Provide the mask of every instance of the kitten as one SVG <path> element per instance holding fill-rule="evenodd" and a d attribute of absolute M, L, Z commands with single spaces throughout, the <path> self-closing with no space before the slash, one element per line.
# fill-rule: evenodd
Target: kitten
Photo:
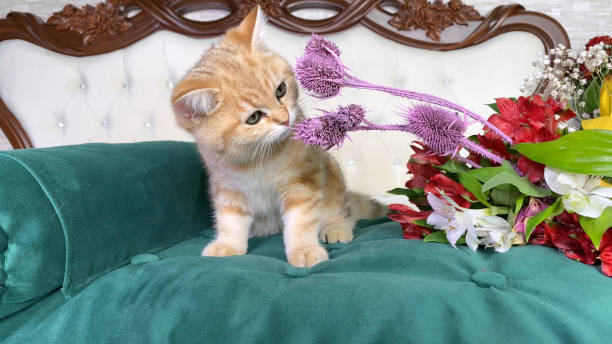
<path fill-rule="evenodd" d="M 351 241 L 356 217 L 373 218 L 386 215 L 386 208 L 365 196 L 347 192 L 340 168 L 330 155 L 317 147 L 306 147 L 300 142 L 290 138 L 291 126 L 303 117 L 297 104 L 298 90 L 291 66 L 282 58 L 264 47 L 259 36 L 265 20 L 258 6 L 236 27 L 229 30 L 222 40 L 210 48 L 174 89 L 172 101 L 178 124 L 193 135 L 209 173 L 212 197 L 215 210 L 217 237 L 203 249 L 202 256 L 225 256 L 246 254 L 248 237 L 276 234 L 283 230 L 286 255 L 289 263 L 298 267 L 309 267 L 328 259 L 328 255 L 318 238 L 329 243 Z"/>

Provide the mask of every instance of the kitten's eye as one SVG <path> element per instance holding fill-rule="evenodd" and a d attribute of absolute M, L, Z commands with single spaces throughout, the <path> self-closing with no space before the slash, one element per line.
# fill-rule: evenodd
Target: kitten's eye
<path fill-rule="evenodd" d="M 258 110 L 254 112 L 247 118 L 246 123 L 250 125 L 253 125 L 259 122 L 261 118 L 264 114 L 262 111 Z"/>
<path fill-rule="evenodd" d="M 286 85 L 284 81 L 277 87 L 275 94 L 276 98 L 279 99 L 285 95 L 286 91 Z"/>

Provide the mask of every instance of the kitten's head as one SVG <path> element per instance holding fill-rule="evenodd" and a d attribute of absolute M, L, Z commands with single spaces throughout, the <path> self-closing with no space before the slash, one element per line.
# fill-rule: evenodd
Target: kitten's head
<path fill-rule="evenodd" d="M 298 89 L 291 66 L 281 57 L 262 46 L 261 35 L 265 20 L 258 6 L 237 27 L 230 29 L 222 39 L 206 52 L 198 64 L 192 68 L 174 89 L 172 100 L 174 110 L 178 124 L 193 134 L 200 146 L 221 155 L 230 162 L 242 164 L 251 162 L 258 152 L 268 151 L 273 147 L 286 140 L 290 133 L 290 128 L 299 112 L 297 107 Z"/>

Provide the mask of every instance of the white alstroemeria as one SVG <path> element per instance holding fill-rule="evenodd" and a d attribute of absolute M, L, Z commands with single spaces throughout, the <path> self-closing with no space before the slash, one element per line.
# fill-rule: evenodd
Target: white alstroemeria
<path fill-rule="evenodd" d="M 437 229 L 444 230 L 448 240 L 455 248 L 457 240 L 464 234 L 466 234 L 466 244 L 475 252 L 481 242 L 479 236 L 484 238 L 482 242 L 490 246 L 495 246 L 498 252 L 506 252 L 512 240 L 508 239 L 511 232 L 510 226 L 507 221 L 502 218 L 491 215 L 492 211 L 488 208 L 482 209 L 470 209 L 461 207 L 450 198 L 443 196 L 451 205 L 448 205 L 431 193 L 429 193 L 427 199 L 434 212 L 428 216 L 427 223 Z"/>
<path fill-rule="evenodd" d="M 502 253 L 508 251 L 512 245 L 516 236 L 516 233 L 512 231 L 510 224 L 503 218 L 496 216 L 486 216 L 480 219 L 479 224 L 481 226 L 477 231 L 477 235 L 482 238 L 481 243 L 488 247 L 494 247 L 495 251 Z"/>
<path fill-rule="evenodd" d="M 598 177 L 581 174 L 568 173 L 546 166 L 544 173 L 544 177 L 547 184 L 552 191 L 558 194 L 562 195 L 562 201 L 566 210 L 572 211 L 586 217 L 595 218 L 600 217 L 606 207 L 612 206 L 612 187 L 608 186 Z"/>

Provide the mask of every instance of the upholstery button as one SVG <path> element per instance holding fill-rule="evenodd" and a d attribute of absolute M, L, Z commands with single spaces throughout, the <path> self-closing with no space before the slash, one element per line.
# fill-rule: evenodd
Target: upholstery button
<path fill-rule="evenodd" d="M 151 122 L 145 122 L 145 127 L 149 128 L 153 125 L 152 124 Z"/>
<path fill-rule="evenodd" d="M 62 121 L 60 119 L 57 123 L 57 125 L 59 128 L 63 128 L 65 125 L 66 124 Z"/>
<path fill-rule="evenodd" d="M 122 84 L 122 87 L 126 89 L 130 86 L 128 84 L 125 80 Z"/>
<path fill-rule="evenodd" d="M 404 84 L 404 80 L 400 79 L 399 79 L 395 81 L 394 81 L 393 85 L 396 87 L 402 87 Z"/>
<path fill-rule="evenodd" d="M 101 123 L 103 127 L 108 128 L 109 126 L 109 122 L 107 120 L 103 120 Z"/>
<path fill-rule="evenodd" d="M 168 87 L 171 88 L 175 85 L 170 81 L 168 81 L 167 84 Z"/>
<path fill-rule="evenodd" d="M 289 266 L 291 267 L 287 267 L 284 271 L 284 275 L 287 277 L 292 278 L 296 278 L 305 277 L 311 274 L 312 270 L 309 268 L 301 267 L 297 267 Z"/>
<path fill-rule="evenodd" d="M 393 164 L 397 166 L 401 164 L 401 161 L 398 159 L 394 159 L 393 162 Z"/>
<path fill-rule="evenodd" d="M 348 160 L 347 162 L 347 166 L 348 165 L 350 166 L 355 165 L 356 162 L 353 160 Z"/>
<path fill-rule="evenodd" d="M 450 85 L 451 81 L 448 79 L 443 79 L 442 81 L 442 85 L 445 86 L 446 86 Z"/>
<path fill-rule="evenodd" d="M 133 256 L 130 261 L 131 266 L 132 265 L 141 265 L 147 263 L 158 261 L 160 260 L 159 256 L 152 254 L 139 254 L 134 256 Z"/>
<path fill-rule="evenodd" d="M 499 273 L 491 271 L 479 271 L 473 274 L 472 274 L 470 278 L 472 282 L 476 283 L 479 287 L 484 288 L 488 288 L 493 287 L 498 288 L 502 288 L 506 287 L 507 281 L 506 277 Z"/>
<path fill-rule="evenodd" d="M 80 88 L 85 89 L 86 88 L 86 84 L 85 83 L 81 83 L 80 86 Z"/>

